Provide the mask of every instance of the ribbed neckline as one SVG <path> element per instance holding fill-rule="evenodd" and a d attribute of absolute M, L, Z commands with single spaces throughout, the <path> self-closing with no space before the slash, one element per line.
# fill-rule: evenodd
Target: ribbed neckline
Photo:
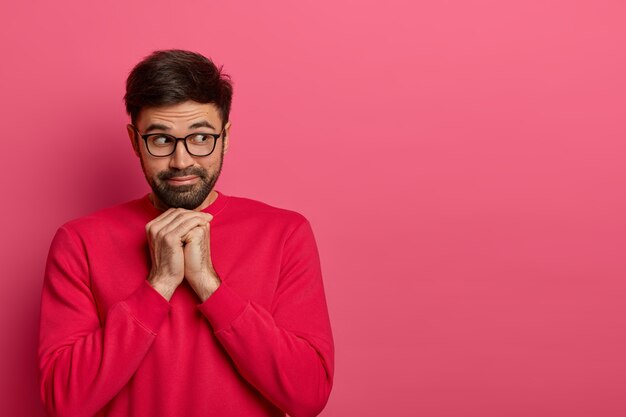
<path fill-rule="evenodd" d="M 219 191 L 215 190 L 217 194 L 217 198 L 208 206 L 201 211 L 205 212 L 215 216 L 225 207 L 228 201 L 228 197 Z M 151 194 L 147 193 L 142 199 L 145 206 L 156 216 L 160 215 L 162 212 L 155 208 L 150 200 L 149 195 Z"/>

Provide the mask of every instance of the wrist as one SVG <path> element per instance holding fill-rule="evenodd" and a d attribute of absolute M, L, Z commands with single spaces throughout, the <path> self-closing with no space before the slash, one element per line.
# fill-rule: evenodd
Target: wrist
<path fill-rule="evenodd" d="M 147 280 L 150 285 L 162 296 L 169 302 L 173 294 L 177 287 L 178 286 L 172 282 L 174 281 L 166 278 L 161 278 L 154 276 L 150 276 Z"/>
<path fill-rule="evenodd" d="M 192 287 L 200 299 L 203 304 L 217 289 L 220 285 L 221 281 L 216 273 L 212 272 L 206 274 L 202 280 L 199 280 L 196 285 L 192 285 Z"/>

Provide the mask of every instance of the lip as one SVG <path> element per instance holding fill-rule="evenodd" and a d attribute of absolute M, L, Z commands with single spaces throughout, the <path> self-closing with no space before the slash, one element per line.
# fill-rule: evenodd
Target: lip
<path fill-rule="evenodd" d="M 183 177 L 176 177 L 168 179 L 169 180 L 166 181 L 172 185 L 182 185 L 193 184 L 197 182 L 199 178 L 198 176 L 185 176 Z"/>

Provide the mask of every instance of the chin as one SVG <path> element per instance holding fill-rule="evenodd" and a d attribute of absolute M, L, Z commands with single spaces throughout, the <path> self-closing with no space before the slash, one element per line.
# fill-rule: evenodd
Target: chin
<path fill-rule="evenodd" d="M 206 200 L 212 190 L 204 191 L 206 190 L 193 190 L 193 186 L 178 186 L 176 190 L 153 190 L 160 202 L 165 206 L 169 208 L 181 208 L 189 210 L 194 210 L 201 206 Z M 177 189 L 183 187 L 187 188 L 184 190 Z"/>

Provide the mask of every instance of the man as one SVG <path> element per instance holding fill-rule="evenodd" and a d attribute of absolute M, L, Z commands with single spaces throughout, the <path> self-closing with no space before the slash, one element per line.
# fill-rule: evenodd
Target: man
<path fill-rule="evenodd" d="M 206 57 L 182 50 L 156 51 L 137 65 L 128 76 L 125 102 L 132 123 L 127 126 L 128 135 L 152 192 L 143 198 L 97 212 L 59 227 L 51 245 L 42 294 L 39 360 L 41 397 L 50 416 L 285 416 L 316 416 L 327 403 L 333 380 L 334 349 L 320 269 L 319 257 L 310 224 L 302 215 L 248 199 L 226 195 L 214 189 L 228 147 L 232 88 L 228 78 Z"/>

